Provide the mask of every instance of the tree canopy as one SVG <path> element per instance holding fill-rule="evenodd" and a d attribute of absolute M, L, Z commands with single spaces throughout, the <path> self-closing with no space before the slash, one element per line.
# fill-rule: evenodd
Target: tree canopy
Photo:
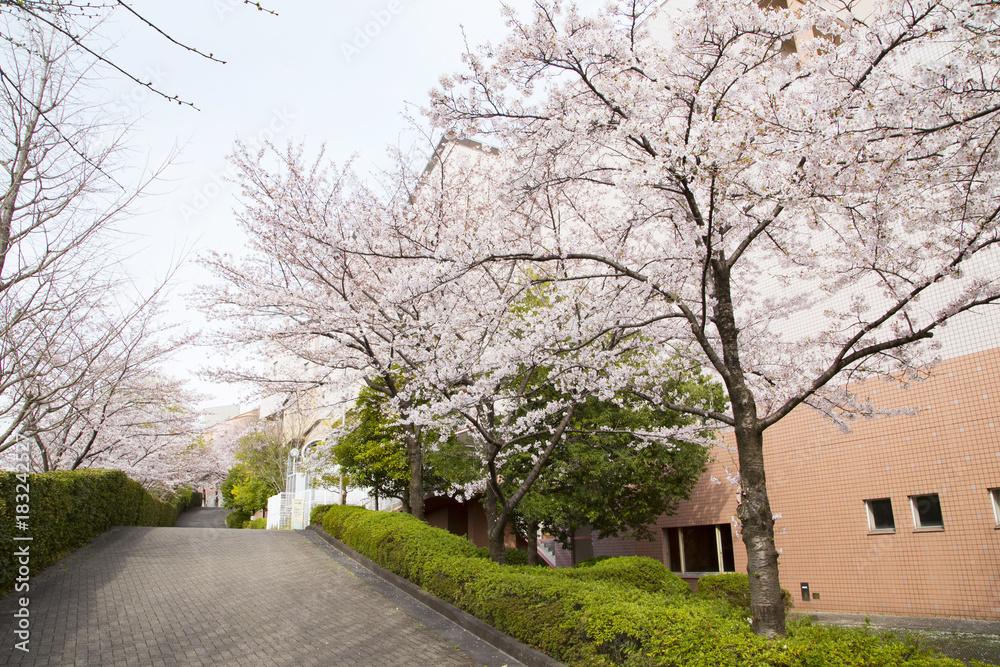
<path fill-rule="evenodd" d="M 850 5 L 805 4 L 786 10 L 749 0 L 675 3 L 617 2 L 592 17 L 557 2 L 541 0 L 527 16 L 511 15 L 507 41 L 468 55 L 468 70 L 445 78 L 431 99 L 431 116 L 450 137 L 482 136 L 500 150 L 491 167 L 506 212 L 481 216 L 471 240 L 460 222 L 429 210 L 405 237 L 421 257 L 447 261 L 449 281 L 464 268 L 534 265 L 565 291 L 579 292 L 583 282 L 614 312 L 613 330 L 640 331 L 660 349 L 681 351 L 719 375 L 731 405 L 726 412 L 648 395 L 653 402 L 735 429 L 739 461 L 741 531 L 749 559 L 752 626 L 766 636 L 784 633 L 784 617 L 762 451 L 764 431 L 804 403 L 844 425 L 875 410 L 845 389 L 850 380 L 889 372 L 912 378 L 936 357 L 932 337 L 947 322 L 1000 299 L 996 254 L 1000 216 L 997 128 L 1000 100 L 994 44 L 1000 31 L 993 8 L 962 0 L 879 3 L 868 16 L 853 16 Z M 597 339 L 573 335 L 580 346 Z M 619 374 L 618 389 L 633 382 Z"/>

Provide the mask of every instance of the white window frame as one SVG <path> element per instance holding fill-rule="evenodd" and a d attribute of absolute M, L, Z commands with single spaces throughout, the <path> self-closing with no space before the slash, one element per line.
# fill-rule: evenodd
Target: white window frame
<path fill-rule="evenodd" d="M 865 500 L 865 505 L 868 522 L 869 533 L 880 534 L 896 533 L 895 518 L 894 510 L 892 512 L 891 502 L 891 498 L 873 498 Z M 893 524 L 893 528 L 876 528 L 875 524 L 874 515 L 872 510 L 871 503 L 881 501 L 890 501 L 890 509 L 892 514 Z"/>
<path fill-rule="evenodd" d="M 920 521 L 919 513 L 917 507 L 917 499 L 932 496 L 938 497 L 938 507 L 941 508 L 940 501 L 940 495 L 936 493 L 925 493 L 909 496 L 913 519 L 914 529 L 920 531 L 939 531 L 944 530 L 944 518 L 942 509 L 942 523 L 939 525 L 923 525 Z"/>
<path fill-rule="evenodd" d="M 1000 529 L 1000 488 L 989 488 L 992 507 L 993 509 L 996 527 Z"/>
<path fill-rule="evenodd" d="M 667 530 L 677 530 L 680 566 L 680 572 L 676 573 L 679 576 L 697 576 L 709 574 L 723 574 L 727 572 L 724 570 L 725 564 L 721 534 L 721 527 L 724 524 L 717 524 L 713 526 L 715 530 L 717 563 L 719 564 L 719 571 L 687 571 L 686 567 L 683 531 L 684 528 L 693 528 L 699 526 L 680 526 L 664 528 L 664 537 L 665 561 L 669 570 L 670 566 L 670 550 L 669 539 L 667 535 Z"/>

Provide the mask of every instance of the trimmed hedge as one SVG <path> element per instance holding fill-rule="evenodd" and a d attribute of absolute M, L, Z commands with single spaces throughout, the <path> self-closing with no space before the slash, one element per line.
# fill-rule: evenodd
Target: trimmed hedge
<path fill-rule="evenodd" d="M 749 575 L 741 573 L 723 573 L 725 574 L 705 575 L 699 579 L 695 593 L 695 597 L 701 599 L 719 599 L 748 613 L 750 611 Z M 784 606 L 787 612 L 793 608 L 793 600 L 790 592 L 782 588 Z"/>
<path fill-rule="evenodd" d="M 508 547 L 505 549 L 506 557 L 506 564 L 511 565 L 527 565 L 527 552 L 514 548 Z M 477 550 L 477 557 L 488 559 L 490 558 L 489 549 L 488 547 L 479 547 Z"/>
<path fill-rule="evenodd" d="M 312 508 L 310 514 L 310 524 L 314 524 L 321 525 L 323 518 L 326 514 L 335 505 L 328 504 L 324 505 L 317 505 Z"/>
<path fill-rule="evenodd" d="M 16 499 L 19 494 L 24 494 L 24 487 L 14 472 L 0 472 L 0 596 L 14 585 L 17 569 L 14 557 L 15 546 L 29 545 L 31 576 L 36 574 L 113 526 L 173 526 L 179 513 L 175 507 L 152 496 L 138 483 L 128 478 L 123 472 L 104 470 L 84 470 L 28 474 L 29 518 L 27 531 L 15 530 Z M 31 542 L 14 542 L 14 534 L 32 536 Z"/>
<path fill-rule="evenodd" d="M 789 625 L 789 637 L 772 641 L 752 634 L 745 612 L 723 600 L 693 598 L 687 585 L 656 560 L 634 557 L 602 560 L 589 567 L 556 570 L 512 565 L 502 566 L 480 558 L 476 548 L 464 538 L 427 525 L 407 514 L 368 511 L 357 507 L 333 506 L 322 516 L 323 529 L 368 558 L 538 650 L 571 665 L 623 665 L 629 667 L 871 667 L 876 665 L 918 667 L 962 667 L 960 662 L 923 652 L 892 637 L 860 630 L 832 629 L 797 621 Z"/>
<path fill-rule="evenodd" d="M 247 524 L 246 528 L 251 529 L 266 529 L 267 519 L 262 517 L 251 521 Z"/>
<path fill-rule="evenodd" d="M 229 528 L 240 529 L 244 528 L 250 521 L 250 515 L 241 510 L 232 510 L 226 517 L 226 523 Z"/>
<path fill-rule="evenodd" d="M 178 515 L 192 508 L 202 506 L 202 494 L 187 487 L 182 487 L 171 494 L 168 501 L 175 509 Z"/>

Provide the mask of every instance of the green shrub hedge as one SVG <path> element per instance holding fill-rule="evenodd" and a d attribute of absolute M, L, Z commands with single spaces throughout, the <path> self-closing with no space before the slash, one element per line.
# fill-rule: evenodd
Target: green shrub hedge
<path fill-rule="evenodd" d="M 0 472 L 0 596 L 14 584 L 17 569 L 14 557 L 15 546 L 29 545 L 31 576 L 35 575 L 45 568 L 113 526 L 174 526 L 178 513 L 175 507 L 152 496 L 139 484 L 119 471 L 97 470 L 31 474 L 27 475 L 28 515 L 28 531 L 15 529 L 18 495 L 25 495 L 24 485 L 13 472 Z M 32 541 L 14 542 L 14 535 L 32 536 Z"/>
<path fill-rule="evenodd" d="M 702 599 L 720 599 L 748 613 L 750 609 L 749 578 L 747 574 L 739 573 L 724 573 L 726 574 L 708 575 L 704 576 L 699 579 L 695 593 L 695 597 Z M 786 611 L 792 609 L 793 605 L 792 597 L 788 590 L 782 589 L 784 604 Z"/>
<path fill-rule="evenodd" d="M 333 506 L 321 517 L 324 529 L 362 554 L 495 627 L 569 665 L 622 665 L 628 667 L 857 667 L 887 666 L 930 667 L 962 667 L 960 662 L 925 653 L 890 636 L 855 630 L 823 628 L 804 622 L 790 623 L 788 637 L 772 641 L 752 634 L 746 612 L 722 599 L 692 598 L 689 587 L 655 560 L 637 557 L 602 560 L 589 567 L 556 570 L 513 565 L 501 566 L 480 557 L 477 549 L 464 538 L 427 525 L 407 514 L 374 512 L 355 507 Z"/>
<path fill-rule="evenodd" d="M 262 517 L 251 521 L 247 524 L 246 528 L 251 529 L 266 529 L 267 523 L 267 519 Z"/>
<path fill-rule="evenodd" d="M 202 503 L 202 494 L 187 487 L 182 487 L 169 494 L 167 500 L 175 509 L 178 515 L 189 509 L 196 507 L 200 507 Z"/>
<path fill-rule="evenodd" d="M 325 515 L 334 505 L 328 505 L 317 505 L 312 508 L 310 514 L 310 524 L 322 524 L 322 520 Z"/>
<path fill-rule="evenodd" d="M 232 510 L 226 517 L 226 523 L 229 528 L 241 529 L 250 522 L 250 515 L 241 510 Z"/>
<path fill-rule="evenodd" d="M 518 549 L 509 547 L 505 549 L 506 555 L 506 564 L 511 565 L 527 565 L 527 553 Z M 477 548 L 476 556 L 481 558 L 488 559 L 490 558 L 488 547 Z"/>

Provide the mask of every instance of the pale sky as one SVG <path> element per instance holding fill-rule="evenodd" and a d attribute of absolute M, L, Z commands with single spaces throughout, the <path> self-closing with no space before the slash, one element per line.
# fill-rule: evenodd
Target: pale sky
<path fill-rule="evenodd" d="M 194 103 L 200 111 L 168 102 L 108 71 L 99 94 L 106 110 L 136 122 L 129 144 L 135 148 L 134 161 L 139 167 L 158 165 L 175 149 L 180 152 L 126 225 L 139 237 L 133 269 L 142 276 L 159 276 L 184 249 L 196 253 L 209 249 L 239 252 L 243 242 L 233 216 L 237 188 L 222 179 L 235 140 L 303 141 L 314 150 L 325 143 L 328 156 L 341 163 L 355 154 L 362 170 L 383 158 L 386 146 L 399 144 L 407 103 L 421 107 L 440 76 L 460 69 L 464 48 L 463 27 L 470 46 L 501 39 L 506 30 L 498 0 L 424 0 L 269 0 L 264 4 L 279 16 L 262 13 L 238 0 L 136 0 L 134 8 L 175 39 L 228 61 L 224 66 L 186 52 L 124 14 L 98 27 L 99 34 L 118 43 L 111 54 L 115 63 L 173 95 Z M 201 326 L 199 313 L 187 310 L 178 296 L 210 279 L 202 269 L 189 264 L 180 272 L 171 317 Z M 205 404 L 239 403 L 252 408 L 235 387 L 214 386 L 194 379 L 192 386 L 213 396 Z M 200 349 L 183 354 L 169 372 L 185 378 L 188 371 L 212 361 L 211 351 Z M 510 4 L 522 10 L 531 6 L 531 0 L 515 0 Z M 581 3 L 584 8 L 598 6 L 597 1 Z"/>

